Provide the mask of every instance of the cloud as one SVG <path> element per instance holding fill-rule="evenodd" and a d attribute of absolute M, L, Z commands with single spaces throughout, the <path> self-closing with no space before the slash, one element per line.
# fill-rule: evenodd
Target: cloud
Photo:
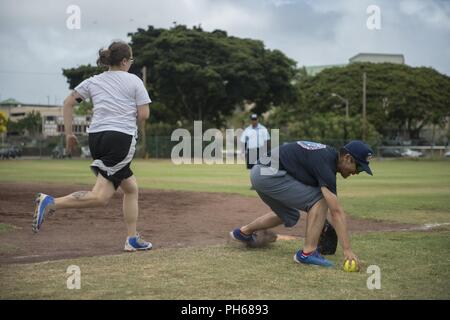
<path fill-rule="evenodd" d="M 152 25 L 161 28 L 171 28 L 175 22 L 189 26 L 200 25 L 206 30 L 222 29 L 235 36 L 262 40 L 268 48 L 281 50 L 288 56 L 297 61 L 299 66 L 346 63 L 350 57 L 359 52 L 403 53 L 408 64 L 415 66 L 423 65 L 431 66 L 444 73 L 450 74 L 450 42 L 450 2 L 438 0 L 423 1 L 413 0 L 392 1 L 386 0 L 242 0 L 137 0 L 133 1 L 45 0 L 28 1 L 22 0 L 1 0 L 0 8 L 0 99 L 14 97 L 20 101 L 46 103 L 50 95 L 52 104 L 56 95 L 61 103 L 69 89 L 60 69 L 95 62 L 99 48 L 106 46 L 114 39 L 127 39 L 127 33 Z M 70 30 L 66 28 L 67 6 L 77 4 L 81 10 L 81 30 Z M 366 26 L 368 15 L 366 10 L 369 5 L 378 5 L 381 11 L 381 30 L 368 30 Z"/>

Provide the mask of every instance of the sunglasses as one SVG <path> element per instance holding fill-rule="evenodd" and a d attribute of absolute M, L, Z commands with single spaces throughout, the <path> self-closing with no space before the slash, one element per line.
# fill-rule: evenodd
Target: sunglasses
<path fill-rule="evenodd" d="M 356 171 L 357 173 L 361 173 L 361 172 L 365 171 L 363 167 L 352 157 L 352 161 L 355 163 L 356 167 Z"/>
<path fill-rule="evenodd" d="M 356 162 L 356 167 L 357 173 L 360 173 L 364 171 L 364 169 L 360 164 Z"/>

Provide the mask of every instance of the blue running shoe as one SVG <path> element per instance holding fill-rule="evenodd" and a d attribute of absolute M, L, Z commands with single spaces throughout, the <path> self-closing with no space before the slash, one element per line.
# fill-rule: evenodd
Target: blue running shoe
<path fill-rule="evenodd" d="M 248 243 L 255 241 L 255 234 L 249 235 L 245 235 L 241 233 L 240 228 L 237 228 L 230 232 L 230 237 L 234 240 L 249 244 Z"/>
<path fill-rule="evenodd" d="M 138 233 L 136 236 L 132 237 L 127 237 L 127 239 L 125 243 L 124 251 L 130 252 L 148 250 L 152 249 L 152 244 L 149 242 L 144 241 Z"/>
<path fill-rule="evenodd" d="M 48 195 L 41 193 L 39 193 L 36 198 L 35 203 L 35 207 L 34 216 L 33 220 L 32 227 L 33 232 L 37 233 L 40 229 L 43 222 L 44 222 L 45 216 L 47 212 L 48 211 L 48 214 L 53 214 L 54 210 L 50 209 L 48 210 L 48 206 L 52 204 L 54 204 L 54 198 Z"/>
<path fill-rule="evenodd" d="M 298 263 L 316 265 L 326 267 L 332 267 L 335 265 L 334 264 L 326 259 L 316 250 L 311 254 L 307 256 L 303 255 L 303 251 L 299 250 L 294 256 L 294 261 Z"/>

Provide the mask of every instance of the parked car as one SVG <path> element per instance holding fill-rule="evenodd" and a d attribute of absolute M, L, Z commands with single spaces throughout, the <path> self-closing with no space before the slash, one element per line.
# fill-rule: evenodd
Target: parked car
<path fill-rule="evenodd" d="M 9 149 L 7 148 L 1 148 L 0 151 L 0 158 L 3 159 L 9 159 Z"/>
<path fill-rule="evenodd" d="M 382 157 L 401 157 L 402 155 L 402 150 L 398 148 L 385 148 L 387 149 L 382 149 L 381 154 Z"/>
<path fill-rule="evenodd" d="M 52 151 L 52 158 L 59 159 L 63 159 L 67 157 L 71 158 L 70 157 L 72 156 L 66 154 L 66 151 L 64 147 L 62 146 L 56 146 Z"/>
<path fill-rule="evenodd" d="M 443 155 L 446 157 L 450 157 L 450 151 L 448 151 Z"/>
<path fill-rule="evenodd" d="M 11 148 L 10 146 L 10 154 L 12 158 L 21 157 L 22 153 L 21 149 L 20 148 L 16 146 L 12 146 Z"/>
<path fill-rule="evenodd" d="M 17 157 L 21 157 L 21 149 L 15 146 L 10 146 L 12 147 L 4 147 L 0 149 L 0 158 L 3 159 L 7 159 L 11 158 L 15 159 Z"/>
<path fill-rule="evenodd" d="M 415 158 L 422 157 L 424 154 L 422 152 L 414 150 L 407 148 L 401 153 L 402 157 L 406 157 Z"/>

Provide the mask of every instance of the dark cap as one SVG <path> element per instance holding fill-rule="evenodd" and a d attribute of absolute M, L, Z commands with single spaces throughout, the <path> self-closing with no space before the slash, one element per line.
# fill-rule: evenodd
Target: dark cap
<path fill-rule="evenodd" d="M 363 169 L 366 172 L 370 175 L 373 175 L 371 170 L 369 167 L 369 161 L 371 157 L 372 157 L 374 153 L 370 147 L 362 141 L 356 140 L 354 140 L 345 145 L 343 148 L 349 152 L 350 154 L 355 160 Z"/>
<path fill-rule="evenodd" d="M 252 114 L 250 117 L 251 120 L 257 120 L 258 118 L 257 114 Z"/>

